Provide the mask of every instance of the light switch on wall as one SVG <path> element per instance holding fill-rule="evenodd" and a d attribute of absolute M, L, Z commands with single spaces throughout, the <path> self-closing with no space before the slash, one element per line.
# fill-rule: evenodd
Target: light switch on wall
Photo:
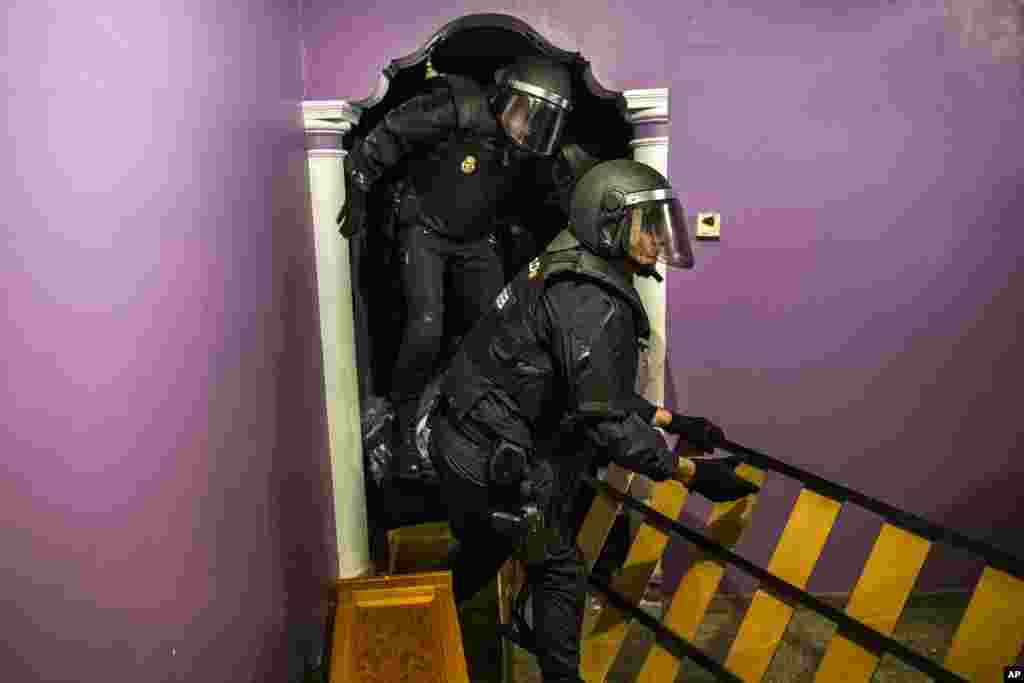
<path fill-rule="evenodd" d="M 697 214 L 696 235 L 696 239 L 711 240 L 718 240 L 720 236 L 721 215 L 718 213 L 706 212 L 702 212 Z"/>

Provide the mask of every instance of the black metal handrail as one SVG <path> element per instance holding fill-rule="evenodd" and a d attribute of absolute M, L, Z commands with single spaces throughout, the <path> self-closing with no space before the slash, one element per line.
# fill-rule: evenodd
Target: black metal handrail
<path fill-rule="evenodd" d="M 771 471 L 799 480 L 806 487 L 841 503 L 851 502 L 884 518 L 888 523 L 916 534 L 928 540 L 941 543 L 973 553 L 983 559 L 988 565 L 1013 575 L 1024 581 L 1024 561 L 983 541 L 973 539 L 955 531 L 941 527 L 922 518 L 898 509 L 886 503 L 803 470 L 752 449 L 727 440 L 722 446 L 724 450 L 741 457 L 752 466 Z"/>
<path fill-rule="evenodd" d="M 688 641 L 664 626 L 656 619 L 631 603 L 623 596 L 612 588 L 602 579 L 590 575 L 589 582 L 606 596 L 609 602 L 618 609 L 628 614 L 653 632 L 657 643 L 678 659 L 689 658 L 706 670 L 715 675 L 717 680 L 732 683 L 744 683 L 741 679 Z"/>
<path fill-rule="evenodd" d="M 844 635 L 879 656 L 887 652 L 928 675 L 934 680 L 946 683 L 967 683 L 965 679 L 950 671 L 893 639 L 866 625 L 709 539 L 697 532 L 649 507 L 605 482 L 586 475 L 583 480 L 597 491 L 643 514 L 647 522 L 665 533 L 683 538 L 695 544 L 703 551 L 721 561 L 737 567 L 760 581 L 762 586 L 792 603 L 797 603 L 818 613 L 836 624 Z M 615 606 L 654 629 L 659 636 L 668 638 L 672 632 L 663 625 L 655 621 L 656 627 L 650 623 L 649 616 L 636 606 L 630 605 L 620 596 L 620 603 Z M 601 583 L 591 578 L 591 582 L 601 588 Z M 606 592 L 613 601 L 614 596 Z M 787 468 L 792 467 L 779 462 Z"/>

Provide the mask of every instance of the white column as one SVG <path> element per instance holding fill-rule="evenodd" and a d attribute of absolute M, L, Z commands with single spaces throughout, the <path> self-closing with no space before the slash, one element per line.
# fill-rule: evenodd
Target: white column
<path fill-rule="evenodd" d="M 667 88 L 631 90 L 624 93 L 627 100 L 630 119 L 634 126 L 634 137 L 630 144 L 635 160 L 648 164 L 667 178 L 669 142 L 668 131 L 668 110 L 669 94 Z M 636 278 L 636 285 L 650 320 L 651 328 L 650 346 L 648 352 L 642 355 L 637 387 L 637 391 L 650 401 L 659 405 L 664 404 L 665 388 L 666 327 L 666 280 L 660 284 L 651 278 Z M 665 266 L 659 263 L 658 269 L 663 278 L 667 278 Z"/>
<path fill-rule="evenodd" d="M 344 101 L 315 101 L 303 103 L 314 228 L 323 364 L 328 423 L 339 578 L 350 578 L 373 572 L 369 551 L 354 330 L 351 273 L 348 241 L 339 234 L 335 218 L 344 201 L 342 136 L 357 120 L 357 116 Z"/>
<path fill-rule="evenodd" d="M 625 91 L 630 121 L 633 125 L 634 135 L 630 143 L 634 159 L 649 165 L 667 178 L 669 141 L 668 132 L 668 108 L 669 94 L 667 88 Z M 663 406 L 665 393 L 666 324 L 666 294 L 667 274 L 664 265 L 659 263 L 656 268 L 665 280 L 660 283 L 651 278 L 635 278 L 635 283 L 649 318 L 651 329 L 648 351 L 641 353 L 636 389 L 639 394 L 656 405 Z M 632 478 L 630 490 L 635 498 L 649 502 L 653 492 L 653 482 L 641 474 Z"/>

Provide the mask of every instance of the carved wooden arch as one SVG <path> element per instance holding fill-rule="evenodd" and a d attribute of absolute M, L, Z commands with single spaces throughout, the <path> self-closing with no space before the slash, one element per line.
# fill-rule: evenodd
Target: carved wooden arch
<path fill-rule="evenodd" d="M 506 14 L 484 13 L 461 16 L 440 28 L 419 50 L 391 61 L 383 70 L 379 87 L 370 97 L 349 103 L 358 120 L 345 136 L 343 146 L 348 149 L 371 130 L 391 109 L 424 90 L 429 70 L 469 76 L 483 85 L 492 82 L 494 72 L 521 56 L 544 56 L 568 66 L 573 79 L 574 106 L 567 120 L 566 134 L 591 154 L 602 159 L 631 158 L 630 140 L 634 137 L 625 94 L 605 88 L 594 78 L 589 62 L 581 54 L 556 47 L 521 19 Z M 358 371 L 361 400 L 371 395 L 386 395 L 400 339 L 394 337 L 403 327 L 400 281 L 395 264 L 395 245 L 375 230 L 350 241 Z M 383 187 L 370 196 L 369 216 L 381 216 L 391 208 L 391 198 Z M 523 218 L 534 226 L 547 226 L 547 210 L 540 206 Z M 546 245 L 543 229 L 538 229 L 539 249 Z"/>
<path fill-rule="evenodd" d="M 393 60 L 383 69 L 380 84 L 375 92 L 367 98 L 350 102 L 360 120 L 346 138 L 345 146 L 349 148 L 355 139 L 363 136 L 393 108 L 421 90 L 430 68 L 442 73 L 456 73 L 470 76 L 482 83 L 490 83 L 496 70 L 521 56 L 544 56 L 565 64 L 573 76 L 574 108 L 567 123 L 567 131 L 590 151 L 603 158 L 618 158 L 631 155 L 628 147 L 633 131 L 627 115 L 627 102 L 623 93 L 605 88 L 594 77 L 588 60 L 578 52 L 564 50 L 554 45 L 521 19 L 507 14 L 479 13 L 466 15 L 449 22 L 432 35 L 424 45 L 413 53 Z"/>

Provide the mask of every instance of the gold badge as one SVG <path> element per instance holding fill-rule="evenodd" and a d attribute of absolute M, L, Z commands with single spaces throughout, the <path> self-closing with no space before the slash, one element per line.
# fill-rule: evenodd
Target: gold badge
<path fill-rule="evenodd" d="M 467 155 L 463 160 L 461 164 L 461 169 L 464 174 L 468 175 L 474 173 L 477 167 L 477 159 L 472 155 Z"/>

